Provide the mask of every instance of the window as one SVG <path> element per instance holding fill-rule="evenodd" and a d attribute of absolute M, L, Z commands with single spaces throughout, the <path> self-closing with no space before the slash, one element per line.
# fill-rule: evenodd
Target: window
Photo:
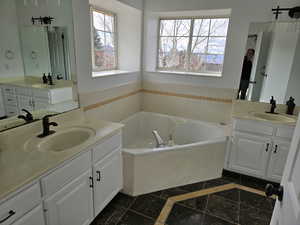
<path fill-rule="evenodd" d="M 223 65 L 225 48 L 229 19 L 227 18 L 184 18 L 180 19 L 160 19 L 159 44 L 157 70 L 167 71 L 188 72 L 219 76 L 222 74 Z"/>
<path fill-rule="evenodd" d="M 93 70 L 94 72 L 101 71 L 113 70 L 117 69 L 117 64 L 116 31 L 116 17 L 114 14 L 102 11 L 97 10 L 92 8 L 91 10 L 92 32 L 92 48 Z"/>

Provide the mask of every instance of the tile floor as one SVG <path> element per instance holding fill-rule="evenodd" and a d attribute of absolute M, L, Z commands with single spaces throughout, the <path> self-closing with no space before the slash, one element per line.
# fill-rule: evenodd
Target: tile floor
<path fill-rule="evenodd" d="M 268 225 L 271 217 L 275 201 L 253 193 L 237 189 L 233 189 L 191 199 L 175 203 L 166 221 L 166 225 L 231 225 L 235 224 L 246 225 Z M 234 183 L 264 191 L 265 184 L 270 182 L 234 173 L 224 170 L 222 178 L 207 181 L 194 184 L 177 187 L 136 197 L 133 197 L 120 193 L 109 204 L 97 217 L 91 225 L 154 225 L 167 199 L 170 197 L 200 190 L 225 184 Z"/>

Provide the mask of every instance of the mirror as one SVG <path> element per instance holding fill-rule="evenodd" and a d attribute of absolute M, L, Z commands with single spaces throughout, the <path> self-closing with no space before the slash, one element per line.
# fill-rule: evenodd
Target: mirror
<path fill-rule="evenodd" d="M 48 114 L 55 114 L 60 113 L 74 109 L 78 107 L 78 97 L 76 91 L 76 76 L 73 22 L 72 0 L 39 0 L 35 1 L 17 0 L 1 0 L 0 5 L 0 30 L 1 28 L 0 40 L 0 132 L 4 130 L 32 122 L 37 120 Z"/>
<path fill-rule="evenodd" d="M 289 99 L 291 95 L 295 100 L 296 105 L 300 105 L 300 94 L 299 90 L 300 82 L 300 63 L 300 30 L 298 24 L 295 22 L 270 22 L 268 23 L 252 23 L 250 26 L 243 64 L 239 89 L 238 99 L 253 101 L 270 102 L 271 97 L 272 95 L 278 104 L 285 104 Z"/>

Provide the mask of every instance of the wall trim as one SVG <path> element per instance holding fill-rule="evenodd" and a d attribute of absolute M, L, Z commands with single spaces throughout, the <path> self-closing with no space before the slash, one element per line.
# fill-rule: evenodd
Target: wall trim
<path fill-rule="evenodd" d="M 139 93 L 143 93 L 154 94 L 159 95 L 176 97 L 192 99 L 199 100 L 204 100 L 214 102 L 225 103 L 232 104 L 234 100 L 230 99 L 215 98 L 213 97 L 201 96 L 186 94 L 175 93 L 167 92 L 156 91 L 152 90 L 144 89 L 140 89 L 135 91 L 134 91 L 124 95 L 119 96 L 106 100 L 93 104 L 83 107 L 83 110 L 86 111 L 91 110 L 122 99 L 135 95 Z"/>

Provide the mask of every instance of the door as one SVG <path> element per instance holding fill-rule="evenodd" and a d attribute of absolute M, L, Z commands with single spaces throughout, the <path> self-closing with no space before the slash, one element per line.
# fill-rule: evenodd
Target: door
<path fill-rule="evenodd" d="M 300 225 L 300 119 L 299 119 L 295 130 L 294 135 L 289 152 L 286 165 L 284 171 L 283 177 L 281 183 L 283 187 L 284 192 L 283 193 L 283 198 L 281 202 L 277 200 L 273 214 L 272 220 L 271 221 L 271 225 Z"/>
<path fill-rule="evenodd" d="M 280 181 L 282 177 L 288 154 L 290 146 L 290 142 L 278 141 L 274 141 L 273 147 L 271 153 L 270 161 L 269 165 L 268 172 L 267 176 L 272 180 L 280 182 Z"/>
<path fill-rule="evenodd" d="M 258 176 L 260 177 L 265 176 L 265 174 L 269 153 L 272 147 L 272 142 L 270 138 L 266 138 L 248 134 L 236 133 L 232 141 L 231 154 L 230 167 L 234 170 L 250 175 Z"/>
<path fill-rule="evenodd" d="M 122 188 L 123 186 L 122 163 L 121 153 L 119 149 L 107 157 L 102 160 L 96 164 L 93 169 L 94 179 L 94 204 L 95 216 L 99 214 L 102 210 L 113 198 Z"/>
<path fill-rule="evenodd" d="M 43 212 L 42 206 L 41 205 L 31 211 L 16 222 L 11 225 L 45 225 L 44 217 Z"/>
<path fill-rule="evenodd" d="M 67 185 L 59 191 L 45 201 L 45 205 L 47 225 L 89 225 L 93 218 L 93 211 L 92 184 L 90 179 L 91 177 L 91 170 L 85 173 Z"/>

